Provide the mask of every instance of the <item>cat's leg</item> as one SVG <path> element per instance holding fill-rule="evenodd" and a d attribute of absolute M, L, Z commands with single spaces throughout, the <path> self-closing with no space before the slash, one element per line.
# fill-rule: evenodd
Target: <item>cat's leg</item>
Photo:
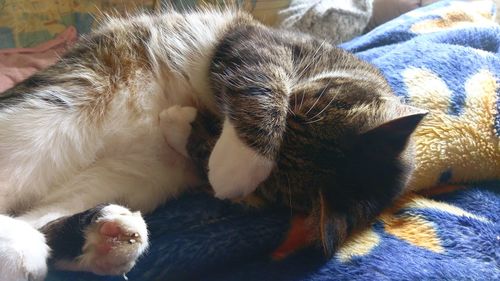
<path fill-rule="evenodd" d="M 101 159 L 50 194 L 36 207 L 18 218 L 43 231 L 47 236 L 49 246 L 51 246 L 55 264 L 64 269 L 89 271 L 100 274 L 124 274 L 134 265 L 136 260 L 144 251 L 148 244 L 146 224 L 140 214 L 132 212 L 127 208 L 114 205 L 96 208 L 100 204 L 114 202 L 122 204 L 133 210 L 151 211 L 171 197 L 185 189 L 190 175 L 184 158 L 173 159 L 169 153 L 161 156 L 153 154 L 128 154 Z M 152 145 L 153 150 L 159 148 Z M 149 148 L 143 148 L 143 152 Z M 65 240 L 71 245 L 65 244 Z"/>
<path fill-rule="evenodd" d="M 148 237 L 146 224 L 139 212 L 133 212 L 123 206 L 115 205 L 100 205 L 75 214 L 76 209 L 68 206 L 72 203 L 66 202 L 36 209 L 32 212 L 19 218 L 17 222 L 26 224 L 26 226 L 35 225 L 44 225 L 38 229 L 44 234 L 51 253 L 51 260 L 57 268 L 65 270 L 88 271 L 103 275 L 119 275 L 128 272 L 135 264 L 138 257 L 143 254 L 148 245 Z M 44 212 L 48 212 L 46 216 L 40 215 Z M 33 218 L 39 216 L 38 220 Z"/>
<path fill-rule="evenodd" d="M 125 274 L 134 266 L 137 259 L 148 247 L 148 237 L 146 224 L 142 218 L 140 212 L 133 212 L 122 206 L 111 204 L 107 205 L 100 205 L 77 214 L 60 218 L 45 225 L 41 230 L 45 235 L 52 252 L 51 259 L 57 268 L 67 270 L 89 271 L 100 275 L 116 275 Z"/>
<path fill-rule="evenodd" d="M 266 30 L 255 30 L 259 36 L 253 38 L 250 32 L 237 32 L 227 37 L 215 55 L 212 64 L 212 79 L 218 104 L 224 115 L 222 132 L 210 156 L 208 166 L 208 178 L 218 198 L 233 198 L 242 197 L 250 193 L 269 176 L 274 167 L 276 158 L 281 144 L 286 125 L 290 90 L 292 82 L 291 76 L 293 64 L 291 60 L 291 50 L 277 44 L 272 44 L 273 37 L 264 43 L 262 38 L 266 38 Z"/>
<path fill-rule="evenodd" d="M 273 158 L 268 158 L 262 155 L 239 137 L 236 129 L 232 122 L 226 119 L 223 124 L 222 132 L 210 156 L 208 164 L 208 178 L 217 198 L 224 199 L 235 199 L 247 196 L 262 182 L 269 176 L 274 166 Z"/>
<path fill-rule="evenodd" d="M 188 139 L 191 133 L 191 123 L 196 119 L 197 111 L 195 107 L 184 107 L 176 105 L 163 110 L 160 114 L 160 123 L 166 143 L 176 151 L 185 157 L 189 157 L 186 145 L 187 145 Z"/>
<path fill-rule="evenodd" d="M 105 275 L 118 275 L 125 274 L 134 266 L 137 259 L 145 250 L 148 245 L 148 238 L 146 225 L 139 212 L 132 212 L 122 206 L 114 205 L 102 205 L 77 214 L 59 218 L 47 224 L 38 231 L 27 222 L 6 216 L 0 215 L 0 223 L 2 231 L 0 233 L 0 280 L 19 281 L 43 281 L 47 272 L 47 261 L 49 257 L 55 264 L 58 269 L 88 271 Z M 65 210 L 60 213 L 69 211 Z"/>
<path fill-rule="evenodd" d="M 188 107 L 173 106 L 163 111 L 160 115 L 160 123 L 164 131 L 164 136 L 167 142 L 179 152 L 186 151 L 189 157 L 197 166 L 202 175 L 206 176 L 207 170 L 207 165 L 210 153 L 212 152 L 221 130 L 218 118 L 208 112 L 196 112 L 196 108 Z M 233 202 L 249 207 L 258 208 L 263 206 L 267 203 L 253 194 L 240 198 L 235 198 Z"/>
<path fill-rule="evenodd" d="M 49 248 L 46 243 L 44 235 L 25 222 L 6 216 L 0 214 L 0 280 L 17 281 L 40 281 L 44 280 L 47 270 L 47 260 L 49 256 Z"/>

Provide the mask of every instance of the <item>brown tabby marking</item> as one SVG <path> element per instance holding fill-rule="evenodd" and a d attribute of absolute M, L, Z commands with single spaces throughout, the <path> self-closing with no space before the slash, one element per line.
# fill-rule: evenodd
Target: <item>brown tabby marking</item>
<path fill-rule="evenodd" d="M 257 188 L 253 195 L 273 204 L 282 204 L 297 211 L 310 213 L 309 224 L 313 227 L 327 254 L 331 255 L 350 233 L 366 226 L 401 193 L 412 168 L 411 147 L 407 147 L 410 135 L 427 112 L 401 104 L 379 71 L 369 64 L 325 42 L 318 41 L 305 35 L 273 30 L 259 25 L 249 24 L 232 28 L 218 46 L 211 66 L 213 86 L 219 107 L 234 124 L 241 140 L 260 154 L 275 160 L 277 164 L 268 179 Z M 206 170 L 208 152 L 199 152 L 204 149 L 210 150 L 215 141 L 200 143 L 199 134 L 205 135 L 202 139 L 207 140 L 207 131 L 199 132 L 202 115 L 195 121 L 188 149 L 202 170 Z M 212 138 L 217 137 L 220 131 L 212 130 Z"/>

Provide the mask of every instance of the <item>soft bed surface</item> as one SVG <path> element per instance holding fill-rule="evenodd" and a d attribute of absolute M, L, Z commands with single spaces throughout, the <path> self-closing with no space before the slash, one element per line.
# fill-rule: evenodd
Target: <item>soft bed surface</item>
<path fill-rule="evenodd" d="M 415 188 L 427 190 L 408 194 L 380 216 L 373 226 L 354 236 L 330 261 L 324 258 L 320 249 L 312 247 L 301 250 L 283 259 L 275 260 L 272 254 L 286 238 L 293 216 L 288 209 L 246 210 L 203 194 L 187 194 L 170 202 L 147 217 L 151 238 L 151 249 L 127 275 L 130 280 L 415 280 L 500 280 L 500 181 L 494 181 L 500 178 L 500 118 L 498 114 L 500 88 L 500 28 L 493 22 L 495 7 L 488 1 L 461 2 L 443 1 L 402 16 L 379 27 L 367 34 L 341 46 L 380 67 L 397 94 L 409 103 L 429 109 L 430 113 L 416 134 L 417 148 L 417 173 L 412 183 Z M 90 274 L 51 271 L 48 280 L 124 280 L 120 277 L 100 277 Z M 452 182 L 472 182 L 458 185 Z"/>

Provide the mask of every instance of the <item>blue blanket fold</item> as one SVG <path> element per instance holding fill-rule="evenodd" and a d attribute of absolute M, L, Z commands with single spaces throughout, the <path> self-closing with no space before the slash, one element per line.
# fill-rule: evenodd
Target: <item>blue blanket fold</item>
<path fill-rule="evenodd" d="M 309 248 L 296 253 L 280 261 L 273 261 L 270 255 L 282 242 L 290 226 L 291 211 L 282 209 L 250 210 L 200 194 L 187 194 L 170 202 L 147 217 L 151 238 L 151 249 L 127 275 L 130 280 L 415 280 L 500 280 L 500 182 L 494 179 L 500 179 L 500 114 L 500 27 L 491 20 L 494 9 L 488 1 L 469 3 L 458 1 L 442 1 L 402 16 L 372 31 L 340 46 L 379 67 L 396 93 L 409 103 L 429 109 L 431 113 L 421 131 L 416 132 L 419 165 L 414 185 L 419 188 L 441 184 L 440 188 L 431 189 L 427 194 L 410 194 L 402 199 L 397 210 L 383 213 L 372 227 L 354 238 L 331 260 L 326 260 L 319 249 Z M 124 280 L 120 277 L 100 277 L 91 274 L 51 271 L 48 280 Z M 446 185 L 456 182 L 477 182 L 472 184 Z"/>

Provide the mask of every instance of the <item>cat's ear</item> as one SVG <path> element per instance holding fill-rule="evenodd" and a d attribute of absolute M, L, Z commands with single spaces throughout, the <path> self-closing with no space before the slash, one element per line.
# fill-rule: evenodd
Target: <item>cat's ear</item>
<path fill-rule="evenodd" d="M 418 108 L 405 105 L 401 105 L 401 115 L 387 121 L 382 124 L 363 133 L 361 137 L 363 144 L 367 144 L 367 142 L 377 146 L 378 145 L 384 146 L 388 151 L 400 152 L 405 146 L 410 136 L 415 130 L 424 117 L 428 114 L 428 111 Z"/>

